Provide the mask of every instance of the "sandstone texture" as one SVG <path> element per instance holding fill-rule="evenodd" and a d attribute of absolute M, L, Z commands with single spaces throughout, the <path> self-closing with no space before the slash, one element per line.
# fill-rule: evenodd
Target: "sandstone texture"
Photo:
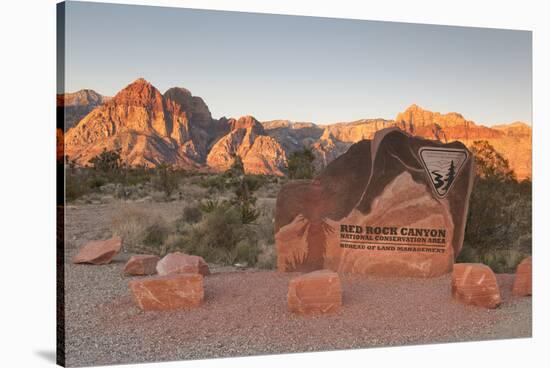
<path fill-rule="evenodd" d="M 518 266 L 516 272 L 515 279 L 513 287 L 513 295 L 520 296 L 528 296 L 532 295 L 532 257 L 526 257 Z"/>
<path fill-rule="evenodd" d="M 266 135 L 263 126 L 254 118 L 250 116 L 246 116 L 236 120 L 231 118 L 227 123 L 230 127 L 230 132 L 214 144 L 207 157 L 207 165 L 217 171 L 225 171 L 230 168 L 237 155 L 241 158 L 243 162 L 245 172 L 252 174 L 268 174 L 280 176 L 284 175 L 283 171 L 286 164 L 286 156 L 285 152 L 275 139 Z"/>
<path fill-rule="evenodd" d="M 388 128 L 377 133 L 372 141 L 364 140 L 351 146 L 347 152 L 328 165 L 313 181 L 294 181 L 282 186 L 277 199 L 275 224 L 278 270 L 283 271 L 310 271 L 327 268 L 333 271 L 388 276 L 432 277 L 451 272 L 453 263 L 462 246 L 468 203 L 473 184 L 474 162 L 466 147 L 458 142 L 447 144 L 415 137 L 396 128 Z"/>
<path fill-rule="evenodd" d="M 199 274 L 178 274 L 174 275 L 147 278 L 131 281 L 129 284 L 132 295 L 137 306 L 144 311 L 157 311 L 190 308 L 194 308 L 200 306 L 204 298 L 203 277 Z"/>
<path fill-rule="evenodd" d="M 495 275 L 489 267 L 483 264 L 460 263 L 454 265 L 452 276 L 452 294 L 454 298 L 463 303 L 491 309 L 499 306 L 501 302 L 501 297 L 500 292 Z"/>
<path fill-rule="evenodd" d="M 340 279 L 337 273 L 329 270 L 319 270 L 290 279 L 288 290 L 288 307 L 290 311 L 299 314 L 317 314 L 338 312 L 341 308 L 342 304 L 342 289 Z"/>
<path fill-rule="evenodd" d="M 67 132 L 65 139 L 67 156 L 78 165 L 83 166 L 90 165 L 90 160 L 105 150 L 119 150 L 122 162 L 126 165 L 152 167 L 165 163 L 178 168 L 198 170 L 207 166 L 214 171 L 223 171 L 230 167 L 236 156 L 242 157 L 246 173 L 261 174 L 282 175 L 286 160 L 285 152 L 276 140 L 266 135 L 261 124 L 252 117 L 246 116 L 239 119 L 213 119 L 207 105 L 200 97 L 194 96 L 184 88 L 170 88 L 163 94 L 147 81 L 140 78 L 126 87 L 114 96 L 92 110 Z"/>
<path fill-rule="evenodd" d="M 163 95 L 153 86 L 143 79 L 138 79 L 116 94 L 112 99 L 93 110 L 66 134 L 66 154 L 79 165 L 88 165 L 90 160 L 104 150 L 120 150 L 121 159 L 126 165 L 153 167 L 161 163 L 165 163 L 182 168 L 193 168 L 198 166 L 198 162 L 203 161 L 206 154 L 207 145 L 219 135 L 218 122 L 212 119 L 208 110 L 202 99 L 192 96 L 189 91 L 181 88 L 171 88 Z"/>
<path fill-rule="evenodd" d="M 152 275 L 156 273 L 156 268 L 157 264 L 160 259 L 157 255 L 134 255 L 129 259 L 124 268 L 124 274 L 129 275 L 135 276 L 146 275 Z"/>
<path fill-rule="evenodd" d="M 160 276 L 176 274 L 190 273 L 199 274 L 206 276 L 210 274 L 208 265 L 201 256 L 189 255 L 179 252 L 174 252 L 168 254 L 159 261 L 156 266 L 156 270 Z"/>
<path fill-rule="evenodd" d="M 113 258 L 119 253 L 122 246 L 122 239 L 119 237 L 113 237 L 112 239 L 104 240 L 92 241 L 84 245 L 72 259 L 73 263 L 86 263 L 98 265 L 110 263 Z"/>

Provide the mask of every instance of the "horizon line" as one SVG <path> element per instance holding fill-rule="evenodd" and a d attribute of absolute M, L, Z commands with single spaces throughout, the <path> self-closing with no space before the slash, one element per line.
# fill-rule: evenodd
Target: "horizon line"
<path fill-rule="evenodd" d="M 363 120 L 380 120 L 395 121 L 395 118 L 377 117 L 360 117 L 355 119 L 326 122 L 318 122 L 303 120 L 296 120 L 285 118 L 263 119 L 257 119 L 255 114 L 246 113 L 236 117 L 229 117 L 223 114 L 220 117 L 212 119 L 219 119 L 224 117 L 229 119 L 232 118 L 237 119 L 246 116 L 251 116 L 262 123 L 277 121 L 287 121 L 291 123 L 302 123 L 313 124 L 317 126 L 329 126 L 337 124 L 347 124 L 357 122 Z M 395 115 L 399 114 L 414 106 L 420 107 L 423 110 L 444 115 L 455 113 L 461 115 L 465 120 L 470 121 L 479 126 L 491 127 L 505 125 L 511 125 L 517 123 L 521 123 L 527 125 L 532 129 L 532 122 L 516 119 L 512 119 L 507 122 L 495 122 L 491 124 L 476 121 L 472 119 L 468 119 L 461 113 L 457 111 L 453 111 L 441 112 L 430 109 L 413 102 L 407 105 L 407 107 L 403 110 L 396 112 Z M 113 98 L 122 90 L 132 84 L 140 80 L 142 80 L 148 83 L 160 92 L 163 96 L 166 91 L 172 88 L 181 88 L 190 92 L 193 97 L 200 97 L 204 101 L 210 111 L 209 105 L 206 102 L 203 96 L 194 95 L 187 87 L 174 86 L 167 88 L 164 93 L 152 83 L 143 77 L 138 77 L 111 96 L 100 93 L 96 89 L 87 87 L 81 88 L 73 92 L 56 93 L 56 95 L 63 95 L 72 94 L 87 90 L 95 92 L 105 98 Z"/>

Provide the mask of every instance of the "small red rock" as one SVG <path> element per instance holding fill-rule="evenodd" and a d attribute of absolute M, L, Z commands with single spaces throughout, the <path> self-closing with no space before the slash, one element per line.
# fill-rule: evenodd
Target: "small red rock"
<path fill-rule="evenodd" d="M 119 237 L 114 237 L 107 240 L 91 241 L 82 247 L 77 255 L 72 258 L 73 263 L 87 263 L 99 265 L 110 263 L 113 258 L 119 253 L 122 245 L 122 239 Z"/>
<path fill-rule="evenodd" d="M 483 264 L 467 263 L 454 264 L 452 276 L 452 294 L 454 298 L 464 303 L 487 308 L 496 308 L 501 302 L 500 291 L 493 271 L 487 266 Z"/>
<path fill-rule="evenodd" d="M 204 276 L 210 275 L 210 273 L 208 265 L 201 256 L 190 255 L 180 252 L 174 252 L 168 254 L 159 261 L 156 267 L 157 271 L 160 276 L 183 273 L 198 273 Z"/>
<path fill-rule="evenodd" d="M 528 296 L 532 295 L 532 257 L 527 257 L 519 264 L 516 271 L 516 275 L 513 288 L 512 293 L 517 296 Z"/>
<path fill-rule="evenodd" d="M 289 310 L 295 313 L 302 314 L 329 313 L 339 311 L 342 304 L 342 292 L 341 283 L 338 274 L 329 270 L 320 270 L 296 277 L 290 280 L 288 291 L 288 306 Z"/>
<path fill-rule="evenodd" d="M 156 273 L 156 266 L 160 258 L 155 255 L 134 255 L 129 259 L 124 268 L 124 273 L 127 275 L 132 275 L 136 276 L 143 275 L 152 275 Z"/>
<path fill-rule="evenodd" d="M 192 308 L 200 306 L 204 298 L 203 279 L 202 275 L 195 273 L 193 274 L 178 274 L 166 276 L 148 278 L 131 281 L 129 285 L 135 302 L 139 308 L 146 311 L 157 310 L 169 310 L 187 308 Z"/>

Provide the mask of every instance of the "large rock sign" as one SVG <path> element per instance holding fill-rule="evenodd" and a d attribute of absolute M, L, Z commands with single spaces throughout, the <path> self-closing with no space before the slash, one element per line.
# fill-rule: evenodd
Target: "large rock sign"
<path fill-rule="evenodd" d="M 340 272 L 393 276 L 432 277 L 450 272 L 455 259 L 462 247 L 469 197 L 473 186 L 474 164 L 472 156 L 461 142 L 445 144 L 412 136 L 396 128 L 379 130 L 372 141 L 364 140 L 352 145 L 347 152 L 331 163 L 312 181 L 294 181 L 283 186 L 277 198 L 275 228 L 279 271 L 310 271 L 325 268 Z"/>

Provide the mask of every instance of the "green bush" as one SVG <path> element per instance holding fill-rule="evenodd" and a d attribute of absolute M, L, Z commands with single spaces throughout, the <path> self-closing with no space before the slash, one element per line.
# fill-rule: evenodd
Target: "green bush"
<path fill-rule="evenodd" d="M 168 231 L 167 227 L 159 223 L 154 223 L 146 228 L 144 231 L 143 241 L 144 245 L 151 247 L 161 247 L 164 243 L 168 235 Z"/>
<path fill-rule="evenodd" d="M 315 169 L 313 163 L 315 158 L 313 152 L 307 148 L 302 149 L 304 150 L 296 151 L 290 155 L 287 161 L 287 165 L 289 178 L 294 179 L 309 179 L 313 178 L 315 173 Z"/>
<path fill-rule="evenodd" d="M 254 232 L 249 226 L 242 224 L 240 212 L 234 207 L 226 204 L 213 207 L 211 211 L 204 213 L 201 221 L 194 225 L 189 227 L 185 227 L 181 232 L 181 238 L 174 244 L 174 248 L 180 249 L 188 253 L 201 256 L 208 262 L 231 265 L 237 262 L 245 262 L 249 265 L 253 265 L 257 262 L 258 251 L 255 246 L 256 242 L 256 237 Z"/>
<path fill-rule="evenodd" d="M 159 165 L 155 169 L 155 175 L 153 181 L 153 185 L 157 190 L 162 191 L 165 195 L 166 199 L 170 199 L 172 194 L 178 187 L 179 182 L 177 172 L 169 165 L 164 163 Z"/>
<path fill-rule="evenodd" d="M 234 254 L 234 262 L 236 262 L 250 266 L 256 265 L 260 251 L 259 247 L 253 242 L 248 238 L 244 239 L 237 243 Z"/>
<path fill-rule="evenodd" d="M 184 222 L 192 224 L 199 222 L 202 218 L 202 212 L 199 207 L 195 205 L 191 205 L 184 208 L 181 218 Z"/>
<path fill-rule="evenodd" d="M 102 153 L 92 158 L 90 162 L 95 170 L 106 173 L 118 171 L 121 167 L 121 163 L 120 152 L 119 150 L 113 150 L 107 151 L 105 148 Z"/>
<path fill-rule="evenodd" d="M 514 272 L 515 268 L 521 259 L 531 254 L 532 232 L 532 187 L 530 179 L 518 182 L 507 161 L 486 141 L 476 141 L 471 149 L 476 161 L 476 177 L 471 197 L 465 233 L 463 248 L 457 260 L 461 262 L 481 262 L 489 265 L 497 272 Z"/>

